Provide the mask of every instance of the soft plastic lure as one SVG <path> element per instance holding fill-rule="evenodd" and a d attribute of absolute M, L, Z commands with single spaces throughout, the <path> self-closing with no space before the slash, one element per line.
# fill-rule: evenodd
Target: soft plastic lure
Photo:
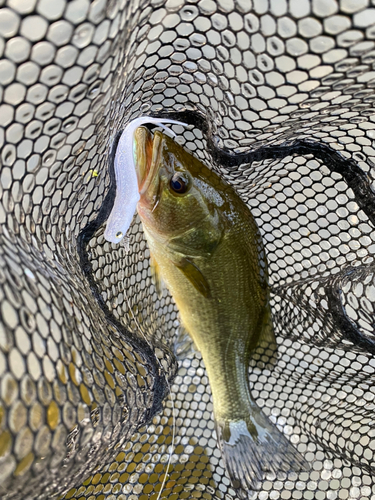
<path fill-rule="evenodd" d="M 137 128 L 145 124 L 150 123 L 155 124 L 169 131 L 174 136 L 174 132 L 163 125 L 166 123 L 186 126 L 187 124 L 176 120 L 155 118 L 151 117 L 143 116 L 132 121 L 126 126 L 119 140 L 114 161 L 114 167 L 116 182 L 116 195 L 114 204 L 110 215 L 107 221 L 104 237 L 107 241 L 114 243 L 119 243 L 126 234 L 132 221 L 140 197 L 138 189 L 138 182 L 135 168 L 134 153 L 134 133 Z"/>

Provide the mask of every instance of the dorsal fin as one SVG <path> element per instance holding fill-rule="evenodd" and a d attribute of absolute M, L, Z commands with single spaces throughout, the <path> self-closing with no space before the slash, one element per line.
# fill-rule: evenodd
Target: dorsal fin
<path fill-rule="evenodd" d="M 272 316 L 270 304 L 269 294 L 268 292 L 267 301 L 264 310 L 262 319 L 259 326 L 260 332 L 256 349 L 252 352 L 256 352 L 259 356 L 260 348 L 269 360 L 267 363 L 273 366 L 276 364 L 277 358 L 277 344 L 272 320 Z"/>

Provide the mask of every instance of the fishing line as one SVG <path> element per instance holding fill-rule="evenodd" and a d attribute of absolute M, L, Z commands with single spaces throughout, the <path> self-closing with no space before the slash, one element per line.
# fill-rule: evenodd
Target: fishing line
<path fill-rule="evenodd" d="M 166 378 L 166 382 L 169 393 L 168 395 L 172 404 L 172 442 L 166 469 L 162 483 L 161 488 L 156 500 L 160 500 L 167 478 L 169 474 L 169 469 L 171 464 L 172 456 L 175 448 L 174 441 L 175 443 L 176 427 L 175 409 L 174 400 L 172 397 L 172 392 L 171 387 L 168 380 Z M 129 299 L 126 293 L 124 293 L 125 298 L 131 315 L 134 321 L 136 326 L 146 342 L 153 351 L 153 347 L 148 339 L 146 334 L 142 329 L 140 324 L 135 316 L 131 307 Z M 173 130 L 162 123 L 158 122 L 156 125 L 161 128 L 171 136 L 174 138 L 176 135 Z M 130 237 L 125 234 L 125 238 L 123 238 L 123 245 L 127 254 L 130 250 Z M 185 126 L 187 126 L 187 123 L 177 122 L 172 120 L 168 123 L 173 123 Z M 158 357 L 156 356 L 157 361 L 161 370 L 163 370 L 163 367 Z M 153 209 L 155 209 L 158 203 L 158 201 Z"/>
<path fill-rule="evenodd" d="M 176 428 L 175 407 L 171 392 L 171 386 L 166 378 L 167 387 L 169 391 L 168 395 L 172 404 L 172 436 L 171 449 L 168 460 L 165 474 L 162 482 L 160 491 L 156 500 L 160 500 L 167 478 L 169 474 L 169 468 L 171 464 L 172 455 L 174 451 L 175 447 L 174 442 L 175 440 Z M 148 345 L 149 345 L 152 350 L 154 348 L 143 331 L 140 325 L 131 308 L 129 299 L 126 293 L 124 293 L 125 298 L 130 312 L 133 319 L 137 327 Z M 158 357 L 156 356 L 157 361 L 162 371 L 163 367 Z"/>

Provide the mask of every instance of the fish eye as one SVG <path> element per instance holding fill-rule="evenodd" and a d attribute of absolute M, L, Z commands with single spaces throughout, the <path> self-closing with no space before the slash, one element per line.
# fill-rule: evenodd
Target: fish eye
<path fill-rule="evenodd" d="M 170 188 L 175 192 L 181 194 L 185 193 L 188 190 L 189 186 L 189 178 L 186 174 L 181 172 L 178 172 L 174 174 L 170 180 Z"/>

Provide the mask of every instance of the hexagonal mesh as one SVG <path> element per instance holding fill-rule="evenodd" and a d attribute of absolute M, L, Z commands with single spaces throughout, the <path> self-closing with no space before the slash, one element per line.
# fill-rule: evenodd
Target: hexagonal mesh
<path fill-rule="evenodd" d="M 167 498 L 237 499 L 217 448 L 209 383 L 200 353 L 186 353 L 178 362 L 172 353 L 179 326 L 178 310 L 167 291 L 159 298 L 151 281 L 148 250 L 139 219 L 135 218 L 129 234 L 129 246 L 106 243 L 102 234 L 114 200 L 113 148 L 119 133 L 130 120 L 142 115 L 165 116 L 189 122 L 189 128 L 174 127 L 179 142 L 236 188 L 257 219 L 266 247 L 272 291 L 272 309 L 278 344 L 276 362 L 259 348 L 248 372 L 254 399 L 312 464 L 311 472 L 267 475 L 262 490 L 248 496 L 260 499 L 374 499 L 374 339 L 375 277 L 374 260 L 375 98 L 375 10 L 368 0 L 126 0 L 0 0 L 0 223 L 0 495 L 3 500 L 45 498 L 145 500 Z"/>

